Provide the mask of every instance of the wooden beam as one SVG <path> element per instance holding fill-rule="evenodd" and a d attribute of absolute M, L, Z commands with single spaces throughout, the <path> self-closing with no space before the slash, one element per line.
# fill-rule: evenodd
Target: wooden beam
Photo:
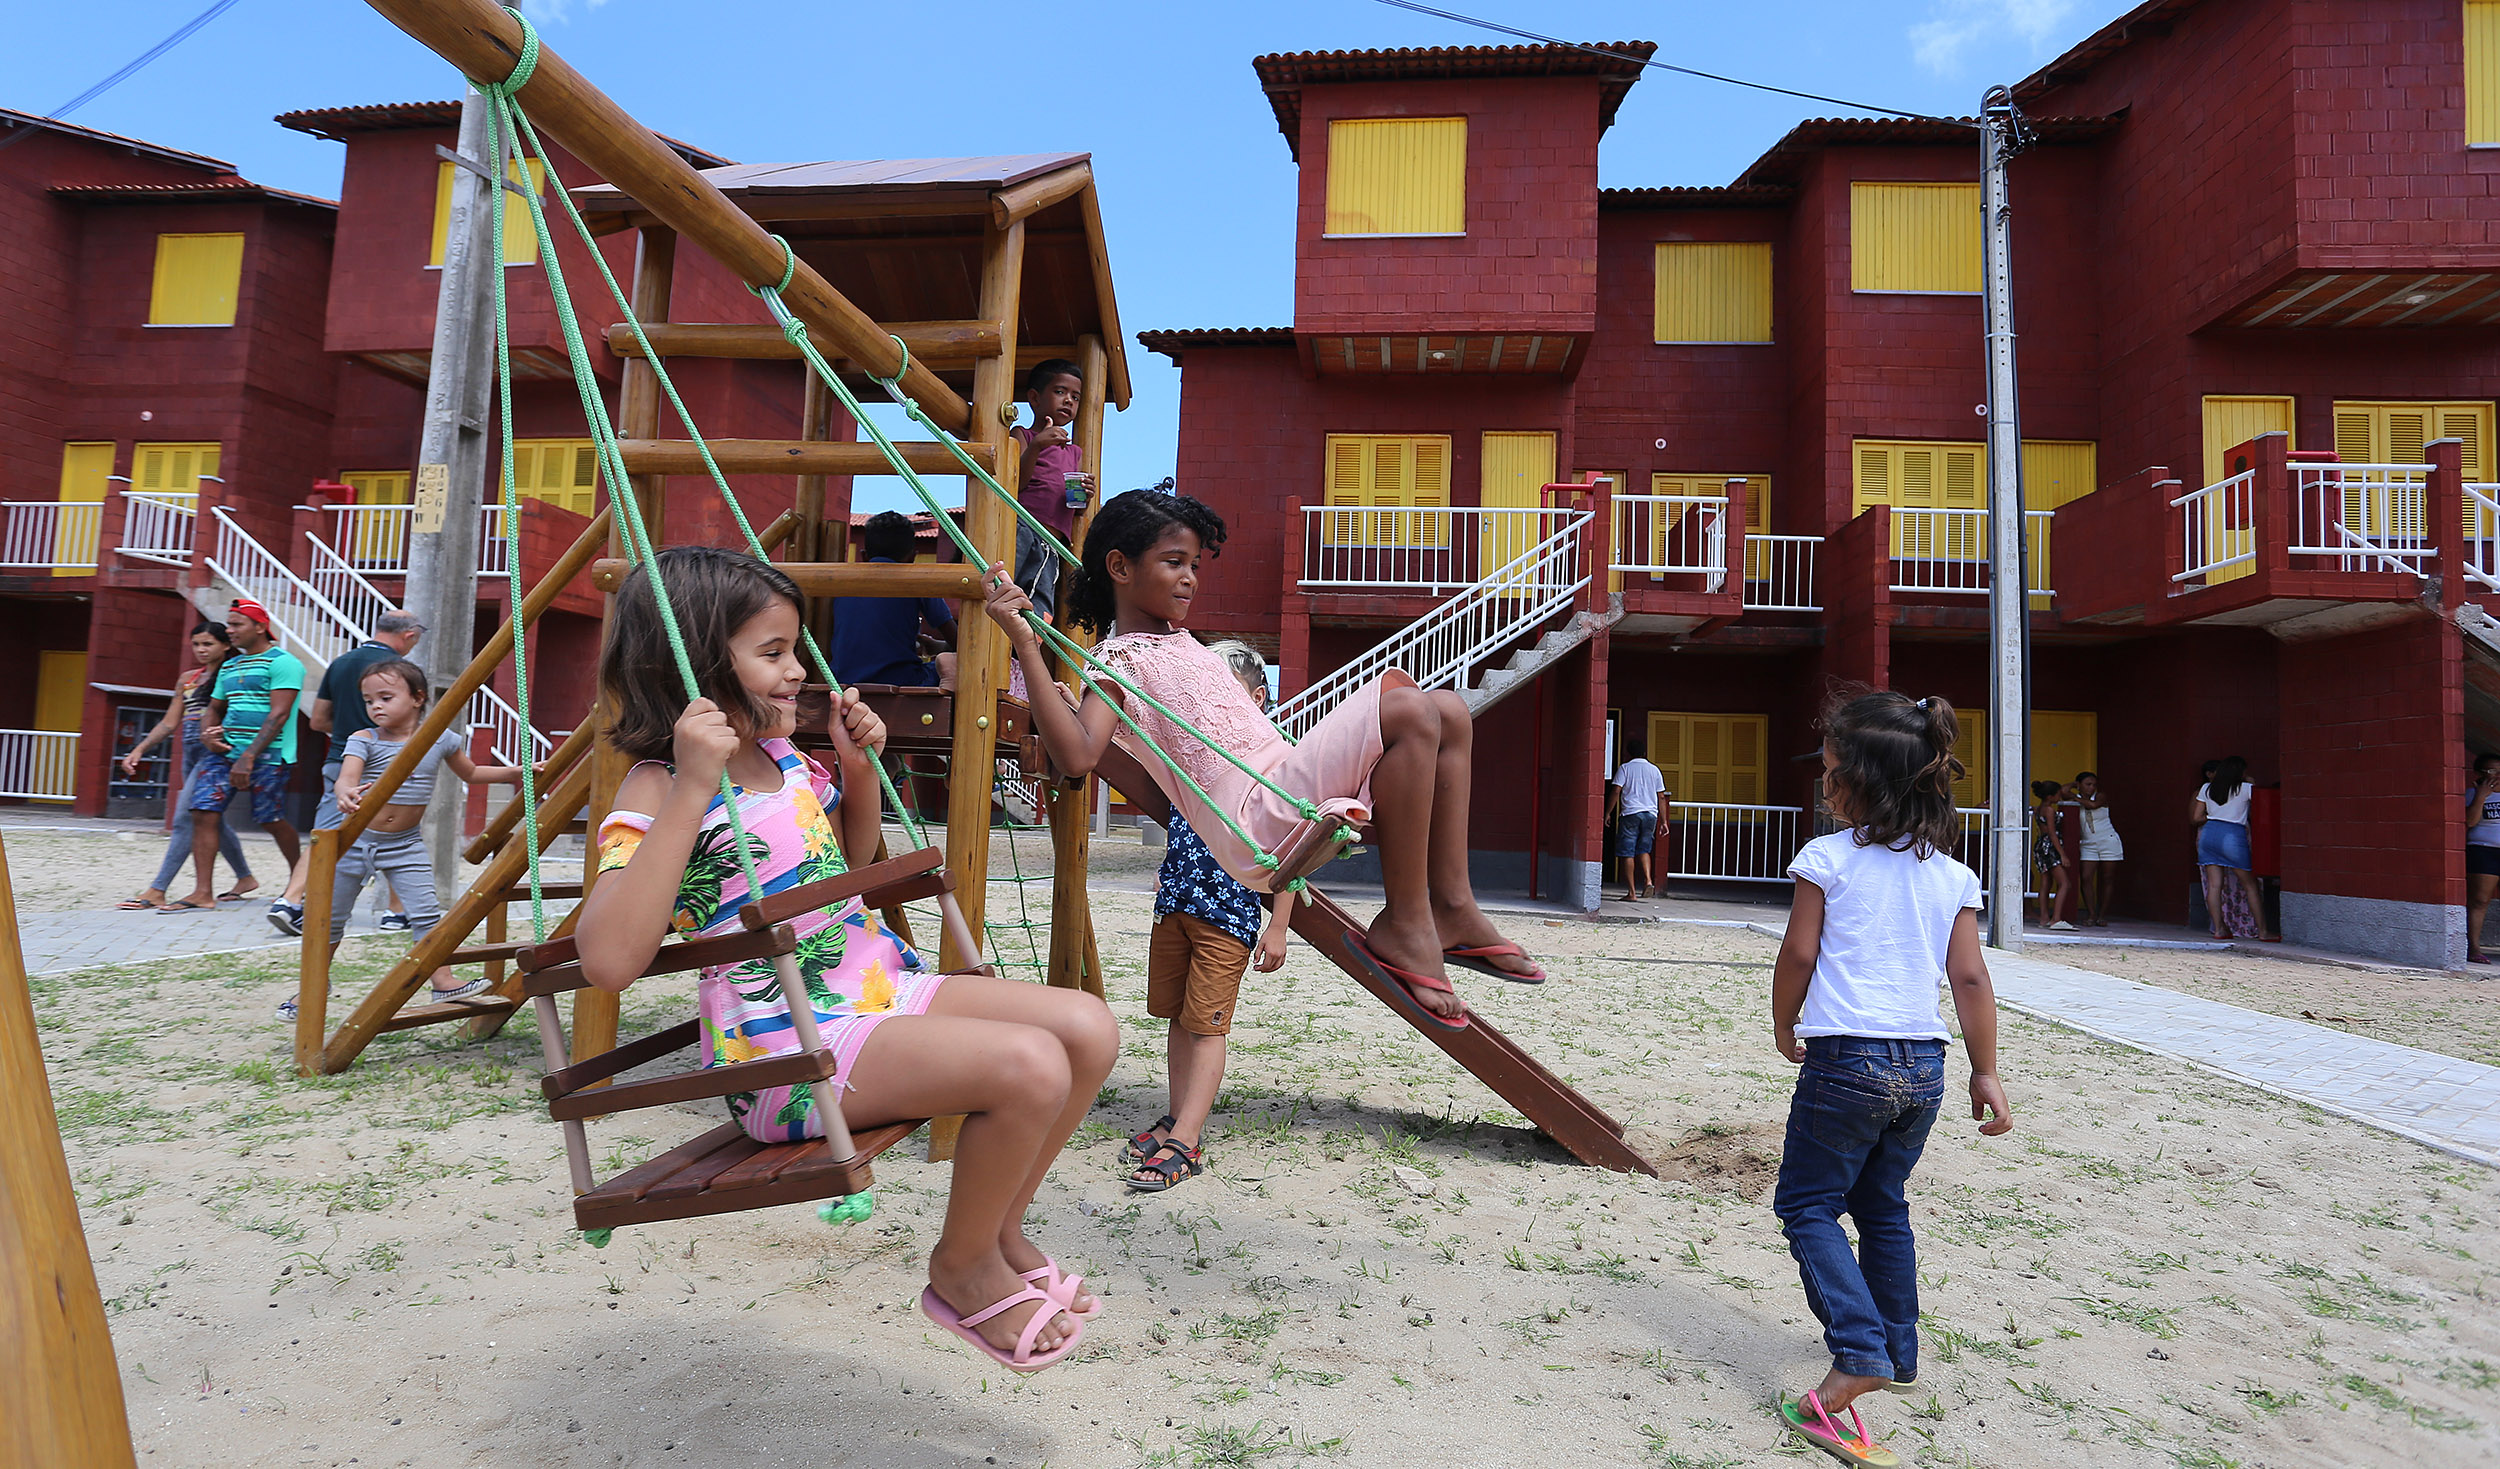
<path fill-rule="evenodd" d="M 645 323 L 644 334 L 663 358 L 714 358 L 752 360 L 797 360 L 801 353 L 776 327 L 761 324 L 671 323 L 656 325 Z M 999 350 L 1000 324 L 981 321 L 935 321 L 880 324 L 880 329 L 903 339 L 915 362 L 938 368 L 964 368 Z M 608 347 L 621 358 L 638 359 L 644 349 L 629 325 L 619 321 L 607 328 Z M 863 370 L 846 358 L 834 357 L 836 368 L 849 373 Z"/>
<path fill-rule="evenodd" d="M 806 596 L 938 597 L 961 601 L 979 601 L 987 597 L 978 573 L 960 563 L 875 564 L 864 562 L 780 562 L 774 568 L 790 576 Z M 594 587 L 612 594 L 632 569 L 632 563 L 622 559 L 602 559 L 590 567 Z"/>
<path fill-rule="evenodd" d="M 1084 219 L 1084 236 L 1090 273 L 1096 298 L 1098 334 L 1106 345 L 1109 368 L 1108 401 L 1123 412 L 1131 401 L 1131 385 L 1097 190 L 1089 187 L 1079 195 Z"/>
<path fill-rule="evenodd" d="M 572 68 L 542 37 L 535 69 L 516 96 L 539 130 L 663 222 L 696 242 L 744 283 L 757 287 L 776 285 L 793 262 L 781 243 L 659 138 Z M 905 371 L 904 390 L 950 431 L 969 433 L 971 407 L 923 363 L 904 367 L 900 351 L 867 316 L 800 259 L 782 297 L 793 314 L 840 352 L 884 374 Z M 512 75 L 524 41 L 518 20 L 490 0 L 370 0 L 376 10 L 471 78 L 499 82 Z"/>
<path fill-rule="evenodd" d="M 892 473 L 891 465 L 875 443 L 789 440 L 706 439 L 713 460 L 724 474 L 852 475 Z M 638 476 L 706 476 L 701 453 L 691 440 L 626 437 L 618 444 L 629 473 Z M 921 474 L 960 475 L 968 473 L 945 445 L 929 440 L 909 440 L 896 442 L 906 463 Z M 966 442 L 965 449 L 975 463 L 995 474 L 996 456 L 993 446 Z M 653 525 L 654 542 L 666 544 Z"/>
<path fill-rule="evenodd" d="M 1090 818 L 1096 785 L 1090 776 L 1071 785 L 1054 783 L 1045 787 L 1053 851 L 1053 896 L 1048 980 L 1054 986 L 1080 988 L 1099 997 L 1105 993 L 1094 946 L 1087 881 L 1090 858 Z M 1073 524 L 1074 544 L 1082 546 L 1084 531 L 1101 505 L 1102 442 L 1108 386 L 1105 346 L 1098 335 L 1081 336 L 1075 356 L 1083 385 L 1074 429 L 1085 469 L 1097 490 Z M 1063 597 L 1059 619 L 1063 632 L 1088 645 L 1093 639 L 1070 624 Z M 1063 683 L 1073 679 L 1072 673 L 1063 672 Z"/>
<path fill-rule="evenodd" d="M 0 851 L 0 1339 L 7 1342 L 8 1367 L 0 1373 L 0 1451 L 13 1464 L 125 1469 L 134 1463 L 121 1380 L 58 1129 L 32 1004 L 4 851 Z"/>
<path fill-rule="evenodd" d="M 1061 202 L 1090 187 L 1094 179 L 1088 162 L 1079 162 L 998 191 L 991 199 L 991 223 L 994 228 L 1001 229 Z"/>

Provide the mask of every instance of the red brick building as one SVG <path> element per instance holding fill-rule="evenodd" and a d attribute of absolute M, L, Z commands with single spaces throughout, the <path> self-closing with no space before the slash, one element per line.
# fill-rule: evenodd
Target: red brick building
<path fill-rule="evenodd" d="M 457 103 L 415 103 L 288 113 L 279 124 L 346 144 L 342 199 L 334 202 L 252 184 L 221 161 L 24 114 L 1 114 L 0 170 L 0 495 L 0 764 L 0 799 L 68 799 L 81 811 L 157 809 L 164 771 L 125 783 L 108 766 L 153 720 L 183 665 L 192 601 L 220 608 L 238 586 L 261 596 L 287 625 L 285 642 L 316 668 L 403 591 L 407 514 L 433 332 L 448 169 L 437 150 L 457 143 Z M 524 215 L 505 239 L 517 376 L 514 445 L 524 495 L 524 573 L 545 567 L 578 535 L 598 500 L 588 434 L 543 276 Z M 675 373 L 691 410 L 710 433 L 796 438 L 800 383 L 795 363 L 701 361 Z M 586 590 L 568 595 L 533 633 L 535 722 L 542 732 L 568 729 L 588 708 L 599 602 Z M 557 219 L 557 250 L 591 335 L 592 358 L 612 409 L 621 365 L 598 333 L 617 317 L 584 248 Z M 751 320 L 753 303 L 706 255 L 685 250 L 674 267 L 679 317 Z M 674 540 L 735 541 L 712 496 L 679 496 L 667 531 Z M 481 553 L 479 637 L 508 614 L 499 543 Z M 791 503 L 787 476 L 734 481 L 759 525 Z M 492 742 L 520 743 L 518 727 L 488 701 L 477 710 Z M 608 267 L 631 280 L 635 234 L 604 239 Z M 557 186 L 597 181 L 567 154 L 553 150 Z M 699 167 L 726 161 L 680 144 Z"/>
<path fill-rule="evenodd" d="M 1594 903 L 1612 732 L 1644 734 L 1677 799 L 1662 863 L 1691 883 L 1774 880 L 1812 825 L 1816 707 L 1837 682 L 1897 687 L 1985 710 L 1986 507 L 1976 132 L 1958 121 L 1804 121 L 1725 188 L 1599 189 L 1595 154 L 1639 66 L 1572 48 L 1531 46 L 1262 56 L 1254 65 L 1301 174 L 1292 326 L 1143 333 L 1183 368 L 1179 482 L 1226 514 L 1234 535 L 1198 603 L 1203 628 L 1272 641 L 1288 692 L 1390 659 L 1448 670 L 1482 707 L 1474 840 L 1483 881 Z M 2500 748 L 2461 624 L 2496 586 L 2493 400 L 2500 392 L 2500 7 L 2474 0 L 2153 0 L 2116 21 L 2015 89 L 2038 140 L 2010 170 L 2034 668 L 2028 766 L 2038 777 L 2100 772 L 2126 845 L 2118 912 L 2181 922 L 2196 879 L 2186 806 L 2203 758 L 2245 754 L 2261 786 L 2259 848 L 2292 940 L 2431 963 L 2463 959 L 2462 801 L 2469 748 Z M 1972 738 L 1966 806 L 1981 800 L 1984 744 Z"/>

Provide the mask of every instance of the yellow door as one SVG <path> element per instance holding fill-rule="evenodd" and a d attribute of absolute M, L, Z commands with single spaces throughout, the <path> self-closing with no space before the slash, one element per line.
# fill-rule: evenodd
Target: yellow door
<path fill-rule="evenodd" d="M 2280 431 L 2287 435 L 2287 448 L 2296 448 L 2294 400 L 2291 396 L 2208 396 L 2203 399 L 2204 485 L 2210 486 L 2247 468 L 2246 464 L 2226 464 L 2226 456 L 2239 445 L 2263 434 Z M 2206 501 L 2206 533 L 2213 558 L 2247 555 L 2254 545 L 2254 530 L 2243 512 L 2254 503 L 2214 495 Z M 2243 561 L 2211 572 L 2206 581 L 2211 585 L 2247 576 L 2254 571 L 2253 561 Z"/>
<path fill-rule="evenodd" d="M 2053 511 L 2097 489 L 2097 450 L 2095 441 L 2023 440 L 2020 446 L 2025 512 Z M 2050 562 L 2053 521 L 2034 520 L 2025 528 L 2032 585 L 2036 588 L 2055 588 Z M 2035 610 L 2047 610 L 2052 603 L 2049 594 L 2034 592 L 2030 603 Z"/>
<path fill-rule="evenodd" d="M 2097 769 L 2097 712 L 2034 710 L 2030 716 L 2026 763 L 2032 780 L 2055 780 L 2064 785 L 2084 771 Z M 1985 807 L 1989 796 L 1987 717 L 1982 710 L 1956 709 L 1960 731 L 1953 751 L 1966 770 L 1963 778 L 1955 783 L 1956 805 L 1967 808 Z"/>
<path fill-rule="evenodd" d="M 1485 508 L 1535 509 L 1542 505 L 1542 487 L 1554 481 L 1556 466 L 1556 436 L 1550 432 L 1486 432 L 1481 436 L 1480 505 Z M 1488 577 L 1531 549 L 1540 538 L 1532 528 L 1535 517 L 1489 517 L 1481 538 L 1479 576 Z"/>
<path fill-rule="evenodd" d="M 38 675 L 32 724 L 36 730 L 75 732 L 80 729 L 86 685 L 86 653 L 82 651 L 46 651 L 39 652 Z M 75 747 L 68 742 L 45 742 L 37 762 L 31 788 L 56 791 L 61 794 L 40 799 L 67 801 L 75 794 Z"/>
<path fill-rule="evenodd" d="M 117 450 L 112 442 L 74 442 L 64 444 L 58 499 L 63 505 L 82 504 L 101 505 L 107 493 Z M 64 509 L 56 523 L 53 552 L 55 578 L 94 576 L 97 561 L 101 511 L 75 512 Z"/>

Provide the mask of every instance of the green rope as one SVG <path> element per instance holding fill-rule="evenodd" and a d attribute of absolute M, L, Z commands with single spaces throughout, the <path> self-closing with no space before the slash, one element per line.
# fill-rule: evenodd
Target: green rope
<path fill-rule="evenodd" d="M 770 557 L 673 382 L 662 357 L 648 337 L 627 293 L 615 276 L 568 192 L 560 192 L 559 199 L 626 324 L 631 330 L 657 383 L 698 454 L 753 557 L 766 562 Z M 930 844 L 919 822 L 903 802 L 881 760 L 873 760 L 884 799 L 892 803 L 915 851 Z M 811 630 L 801 626 L 801 641 L 804 651 L 838 702 L 842 687 Z M 532 149 L 546 162 L 544 150 L 524 115 L 521 119 Z M 795 256 L 790 254 L 783 284 L 795 275 Z"/>
<path fill-rule="evenodd" d="M 1105 700 L 1125 726 L 1246 846 L 1258 854 L 1258 865 L 1273 870 L 1281 864 L 1276 855 L 1262 850 L 1228 811 L 1219 806 L 1181 764 L 1146 733 L 1119 702 L 1104 694 L 1093 674 L 1096 670 L 1295 809 L 1306 822 L 1321 817 L 1317 805 L 1278 784 L 1227 747 L 1209 737 L 1028 608 L 1023 617 L 1044 641 L 1062 651 L 1086 688 Z M 945 511 L 890 437 L 864 411 L 862 404 L 813 344 L 805 324 L 789 311 L 776 289 L 754 288 L 777 318 L 786 337 L 877 444 L 892 469 L 904 480 L 971 564 L 987 567 L 982 555 Z M 978 477 L 1064 557 L 1074 561 L 1073 554 L 964 450 L 952 436 L 885 380 L 911 416 L 940 437 L 970 474 Z"/>

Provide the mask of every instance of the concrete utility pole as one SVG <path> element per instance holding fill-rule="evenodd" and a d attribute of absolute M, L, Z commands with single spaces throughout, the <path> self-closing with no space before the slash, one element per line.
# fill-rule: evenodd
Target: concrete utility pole
<path fill-rule="evenodd" d="M 505 177 L 504 159 L 486 157 L 489 102 L 472 89 L 464 97 L 455 163 L 454 167 L 409 541 L 406 607 L 427 629 L 415 655 L 435 689 L 447 687 L 473 657 L 481 493 L 487 472 L 487 421 L 493 338 L 489 271 L 502 269 L 500 241 L 491 239 L 491 181 Z M 423 823 L 440 893 L 458 892 L 459 838 L 467 788 L 458 781 L 440 780 Z"/>
<path fill-rule="evenodd" d="M 1989 818 L 1995 837 L 1989 861 L 1989 944 L 2018 952 L 2023 945 L 2027 851 L 2028 589 L 2024 503 L 2010 275 L 2010 207 L 2005 166 L 2031 139 L 2007 88 L 1997 86 L 1984 95 L 1981 110 L 1984 301 L 1987 385 L 1987 438 L 1990 496 L 1990 689 L 1988 723 Z"/>

